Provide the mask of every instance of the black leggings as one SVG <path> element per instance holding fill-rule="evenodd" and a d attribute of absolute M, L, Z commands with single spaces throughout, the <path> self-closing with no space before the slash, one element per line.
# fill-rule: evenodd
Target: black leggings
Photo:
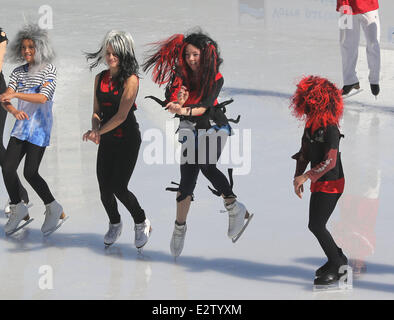
<path fill-rule="evenodd" d="M 128 185 L 136 163 L 141 142 L 141 137 L 138 130 L 132 137 L 121 139 L 104 137 L 101 141 L 98 149 L 97 160 L 97 175 L 102 203 L 108 215 L 111 224 L 119 223 L 121 219 L 118 210 L 116 198 L 127 208 L 136 224 L 144 222 L 146 220 L 144 211 L 140 206 L 137 199 L 133 193 L 128 190 Z"/>
<path fill-rule="evenodd" d="M 334 194 L 319 192 L 315 192 L 311 194 L 310 202 L 309 221 L 308 227 L 310 231 L 315 235 L 319 242 L 328 259 L 333 265 L 337 266 L 341 265 L 342 260 L 339 254 L 337 245 L 329 232 L 326 228 L 327 222 L 334 210 L 338 200 L 342 194 Z"/>
<path fill-rule="evenodd" d="M 14 137 L 11 137 L 8 144 L 2 169 L 2 171 L 6 187 L 12 204 L 18 204 L 22 199 L 20 195 L 17 173 L 17 169 L 24 156 L 26 155 L 24 167 L 24 176 L 25 178 L 46 205 L 55 200 L 51 193 L 47 184 L 44 179 L 40 176 L 38 172 L 40 164 L 46 148 L 35 145 L 26 141 L 20 140 Z"/>
<path fill-rule="evenodd" d="M 0 165 L 2 168 L 5 157 L 6 149 L 4 148 L 3 141 L 3 136 L 6 119 L 7 115 L 7 111 L 0 105 Z M 17 175 L 17 181 L 19 197 L 26 203 L 30 202 L 29 201 L 28 195 L 26 190 L 22 185 Z M 4 93 L 6 90 L 6 84 L 3 76 L 1 72 L 0 73 L 0 94 Z"/>
<path fill-rule="evenodd" d="M 195 188 L 199 172 L 201 171 L 206 178 L 210 181 L 215 189 L 222 195 L 226 197 L 235 197 L 230 184 L 225 175 L 217 168 L 216 163 L 219 160 L 225 141 L 219 136 L 217 139 L 217 148 L 214 150 L 210 150 L 208 137 L 205 145 L 206 147 L 205 156 L 201 157 L 199 162 L 199 151 L 202 148 L 200 143 L 199 149 L 196 150 L 195 160 L 194 164 L 185 163 L 180 166 L 181 179 L 179 189 L 180 195 L 177 199 L 178 202 L 184 200 L 187 196 L 191 196 Z M 216 152 L 216 162 L 214 163 L 210 163 L 209 159 L 212 152 Z M 185 157 L 187 154 L 187 148 L 184 153 Z M 203 157 L 204 161 L 200 161 Z"/>

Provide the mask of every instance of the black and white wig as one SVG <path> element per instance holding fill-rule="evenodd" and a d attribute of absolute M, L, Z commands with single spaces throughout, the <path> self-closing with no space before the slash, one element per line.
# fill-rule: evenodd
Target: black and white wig
<path fill-rule="evenodd" d="M 107 52 L 107 48 L 110 46 L 112 47 L 119 60 L 119 71 L 114 80 L 117 82 L 120 87 L 122 87 L 126 79 L 133 75 L 138 76 L 139 70 L 139 66 L 137 61 L 135 57 L 134 46 L 134 41 L 130 33 L 121 31 L 116 31 L 112 30 L 107 33 L 103 40 L 100 48 L 97 52 L 91 53 L 85 53 L 87 60 L 94 60 L 90 65 L 90 70 L 96 67 L 100 64 L 104 62 L 105 64 L 105 57 Z"/>
<path fill-rule="evenodd" d="M 33 41 L 35 48 L 35 52 L 34 61 L 35 65 L 41 65 L 45 64 L 52 63 L 55 58 L 55 53 L 49 39 L 48 31 L 40 28 L 38 24 L 34 23 L 28 23 L 18 32 L 15 39 L 11 43 L 9 47 L 8 53 L 8 57 L 12 63 L 23 63 L 25 60 L 22 55 L 21 51 L 22 47 L 22 42 L 27 39 Z"/>

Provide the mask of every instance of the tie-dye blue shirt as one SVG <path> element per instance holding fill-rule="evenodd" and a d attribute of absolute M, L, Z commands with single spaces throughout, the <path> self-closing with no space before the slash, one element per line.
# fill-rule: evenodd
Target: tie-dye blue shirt
<path fill-rule="evenodd" d="M 18 110 L 24 111 L 29 117 L 29 120 L 16 120 L 14 127 L 10 135 L 22 140 L 27 141 L 38 146 L 45 147 L 49 145 L 53 118 L 52 112 L 53 98 L 56 86 L 56 67 L 50 63 L 38 71 L 29 73 L 29 65 L 25 64 L 15 69 L 12 73 L 9 80 L 9 87 L 17 92 L 26 93 L 37 93 L 42 94 L 48 98 L 47 102 L 43 104 L 39 104 L 28 102 L 18 99 Z"/>

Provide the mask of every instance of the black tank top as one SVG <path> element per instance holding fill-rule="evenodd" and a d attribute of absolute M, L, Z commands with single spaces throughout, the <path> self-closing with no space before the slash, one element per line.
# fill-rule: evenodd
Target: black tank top
<path fill-rule="evenodd" d="M 103 125 L 107 122 L 118 112 L 121 99 L 125 88 L 119 88 L 116 83 L 112 83 L 110 79 L 110 74 L 109 70 L 105 70 L 100 73 L 98 84 L 96 90 L 96 96 L 99 104 L 100 112 L 100 117 L 102 120 L 101 124 Z M 136 120 L 134 113 L 136 109 L 136 104 L 134 103 L 128 114 L 127 118 L 122 124 L 101 136 L 104 138 L 112 137 L 118 139 L 132 137 L 139 132 L 139 126 Z"/>

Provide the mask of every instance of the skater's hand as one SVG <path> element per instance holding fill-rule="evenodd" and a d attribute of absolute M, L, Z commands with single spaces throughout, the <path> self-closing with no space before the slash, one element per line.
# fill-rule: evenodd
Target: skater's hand
<path fill-rule="evenodd" d="M 177 102 L 169 102 L 166 106 L 166 107 L 168 110 L 170 112 L 174 114 L 179 114 L 180 116 L 181 112 L 181 108 L 182 109 L 181 105 Z"/>
<path fill-rule="evenodd" d="M 178 103 L 180 104 L 181 108 L 185 103 L 189 97 L 189 92 L 185 86 L 182 86 L 180 90 L 177 95 Z"/>
<path fill-rule="evenodd" d="M 15 96 L 15 92 L 10 93 L 8 92 L 9 93 L 4 93 L 0 95 L 0 102 L 10 102 Z"/>
<path fill-rule="evenodd" d="M 99 144 L 100 142 L 100 136 L 97 130 L 88 130 L 83 136 L 83 141 L 87 141 L 89 140 L 95 143 L 95 144 Z"/>
<path fill-rule="evenodd" d="M 16 111 L 12 113 L 17 120 L 29 120 L 29 116 L 24 111 L 14 110 Z"/>
<path fill-rule="evenodd" d="M 308 176 L 305 174 L 298 176 L 294 178 L 293 184 L 294 186 L 294 190 L 297 196 L 301 199 L 302 199 L 302 195 L 304 190 L 303 185 L 308 179 Z"/>

